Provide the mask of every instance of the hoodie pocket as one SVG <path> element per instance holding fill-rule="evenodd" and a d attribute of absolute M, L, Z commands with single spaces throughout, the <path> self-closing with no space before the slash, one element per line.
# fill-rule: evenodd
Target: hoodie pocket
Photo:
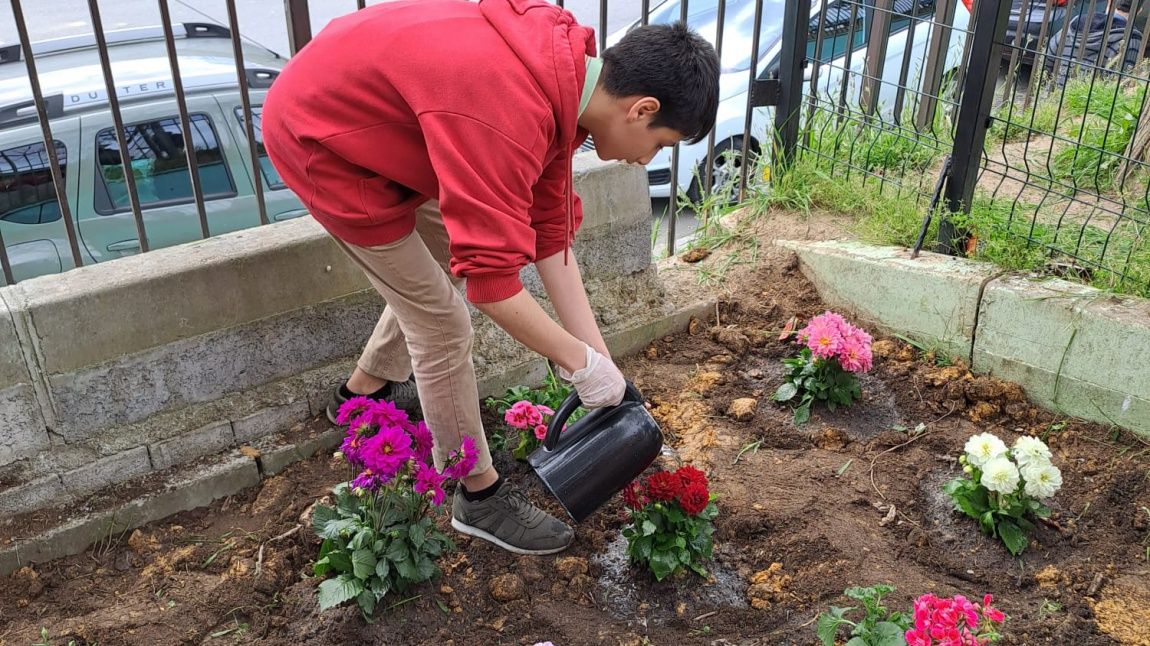
<path fill-rule="evenodd" d="M 362 209 L 370 222 L 380 224 L 392 221 L 409 213 L 422 199 L 415 191 L 384 177 L 374 176 L 359 180 L 358 186 Z"/>

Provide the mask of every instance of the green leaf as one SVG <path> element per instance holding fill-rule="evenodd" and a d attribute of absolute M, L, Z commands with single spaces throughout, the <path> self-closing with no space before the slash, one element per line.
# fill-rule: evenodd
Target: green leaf
<path fill-rule="evenodd" d="M 998 525 L 998 533 L 1003 542 L 1012 555 L 1016 556 L 1023 552 L 1028 544 L 1028 539 L 1025 533 L 1013 521 L 1007 520 L 1001 520 Z"/>
<path fill-rule="evenodd" d="M 659 582 L 673 573 L 680 565 L 679 561 L 675 552 L 667 551 L 657 551 L 652 553 L 649 563 L 652 571 Z"/>
<path fill-rule="evenodd" d="M 811 416 L 809 403 L 805 403 L 796 408 L 794 412 L 794 416 L 793 420 L 795 425 L 801 425 L 807 423 Z"/>
<path fill-rule="evenodd" d="M 890 622 L 883 621 L 876 624 L 871 634 L 871 638 L 868 643 L 868 646 L 906 646 L 905 631 L 897 625 Z"/>
<path fill-rule="evenodd" d="M 375 555 L 369 549 L 359 549 L 352 552 L 351 561 L 353 574 L 358 578 L 365 579 L 369 577 L 375 572 L 377 560 Z"/>
<path fill-rule="evenodd" d="M 410 582 L 420 582 L 425 580 L 421 578 L 420 571 L 410 558 L 405 558 L 404 560 L 395 562 L 395 568 L 401 577 Z"/>
<path fill-rule="evenodd" d="M 312 519 L 312 528 L 315 533 L 321 537 L 328 538 L 325 534 L 326 525 L 330 522 L 339 518 L 339 515 L 334 508 L 318 504 L 314 507 Z"/>
<path fill-rule="evenodd" d="M 417 566 L 417 570 L 421 579 L 425 581 L 434 578 L 439 572 L 435 562 L 425 557 L 421 557 L 418 562 Z"/>
<path fill-rule="evenodd" d="M 348 574 L 342 574 L 337 577 L 321 582 L 318 588 L 318 597 L 320 609 L 326 610 L 344 603 L 356 597 L 364 590 L 362 582 Z"/>
<path fill-rule="evenodd" d="M 374 593 L 369 590 L 364 590 L 356 596 L 358 605 L 365 616 L 369 617 L 373 614 L 377 599 Z"/>
<path fill-rule="evenodd" d="M 794 383 L 788 381 L 780 386 L 775 393 L 775 400 L 781 402 L 788 401 L 793 398 L 798 394 L 798 386 Z"/>
<path fill-rule="evenodd" d="M 375 567 L 375 573 L 377 577 L 382 580 L 386 580 L 390 573 L 390 566 L 389 561 L 385 558 L 381 558 L 377 560 Z"/>
<path fill-rule="evenodd" d="M 321 537 L 327 539 L 333 539 L 342 538 L 346 532 L 348 533 L 357 528 L 359 524 L 359 520 L 352 518 L 338 518 L 325 523 L 317 533 Z"/>
<path fill-rule="evenodd" d="M 409 534 L 412 544 L 416 549 L 420 549 L 426 541 L 426 535 L 424 527 L 420 524 L 417 523 L 410 526 L 409 530 Z"/>
<path fill-rule="evenodd" d="M 352 573 L 353 567 L 350 556 L 347 552 L 340 550 L 333 550 L 326 557 L 332 568 L 341 573 Z"/>
<path fill-rule="evenodd" d="M 846 642 L 845 646 L 873 646 L 870 644 L 860 636 L 856 636 L 851 638 L 848 642 Z"/>
<path fill-rule="evenodd" d="M 982 531 L 989 536 L 993 536 L 995 533 L 995 520 L 993 511 L 986 511 L 981 516 L 979 520 Z"/>
<path fill-rule="evenodd" d="M 644 520 L 641 528 L 643 536 L 649 536 L 655 533 L 657 529 L 655 524 L 649 520 Z"/>
<path fill-rule="evenodd" d="M 819 615 L 817 626 L 817 635 L 823 646 L 834 646 L 836 634 L 840 625 L 844 623 L 841 611 L 838 616 L 830 613 L 824 613 Z M 832 608 L 832 613 L 836 610 L 842 611 L 843 609 Z"/>
<path fill-rule="evenodd" d="M 313 565 L 313 572 L 318 577 L 325 577 L 327 573 L 331 568 L 331 567 L 328 557 L 318 559 Z"/>
<path fill-rule="evenodd" d="M 398 563 L 410 559 L 409 551 L 404 540 L 393 540 L 385 553 L 385 557 L 394 563 Z"/>

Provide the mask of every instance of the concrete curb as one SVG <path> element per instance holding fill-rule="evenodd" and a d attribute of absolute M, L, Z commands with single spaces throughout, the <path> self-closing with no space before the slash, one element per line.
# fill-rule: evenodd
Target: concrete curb
<path fill-rule="evenodd" d="M 1068 416 L 1120 426 L 1150 437 L 1150 373 L 1136 357 L 1150 357 L 1150 300 L 1120 297 L 1070 281 L 1008 274 L 988 264 L 924 252 L 912 261 L 906 249 L 840 241 L 805 242 L 777 241 L 778 245 L 796 251 L 805 274 L 829 305 L 889 332 L 903 334 L 971 361 L 973 370 L 998 376 L 1021 385 L 1034 402 Z"/>
<path fill-rule="evenodd" d="M 284 433 L 259 438 L 251 444 L 260 454 L 253 459 L 233 450 L 204 465 L 184 466 L 165 479 L 162 491 L 132 501 L 118 509 L 96 513 L 70 520 L 33 538 L 18 539 L 0 549 L 0 576 L 5 576 L 23 566 L 81 553 L 94 544 L 171 515 L 206 505 L 213 501 L 259 484 L 261 479 L 281 472 L 293 463 L 307 459 L 320 452 L 333 450 L 342 441 L 343 431 L 333 427 L 300 440 L 283 442 Z M 706 300 L 679 307 L 669 313 L 632 328 L 609 334 L 607 340 L 612 353 L 621 356 L 638 351 L 655 339 L 686 328 L 693 317 L 704 317 L 714 308 L 714 300 Z M 539 385 L 547 374 L 547 363 L 541 359 L 534 359 L 500 372 L 485 375 L 478 386 L 483 397 L 500 394 L 513 384 Z M 44 487 L 59 487 L 59 478 L 43 483 Z M 214 439 L 223 429 L 210 432 L 205 428 L 205 434 Z"/>

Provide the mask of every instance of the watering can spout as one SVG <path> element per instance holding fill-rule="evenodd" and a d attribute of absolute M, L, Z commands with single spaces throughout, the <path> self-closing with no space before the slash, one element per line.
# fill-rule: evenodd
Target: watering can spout
<path fill-rule="evenodd" d="M 629 381 L 624 398 L 620 405 L 593 410 L 564 431 L 565 422 L 582 404 L 576 392 L 571 393 L 552 417 L 542 446 L 529 456 L 528 461 L 547 488 L 576 522 L 581 522 L 645 470 L 657 457 L 663 445 L 662 431 L 646 409 L 643 396 Z"/>

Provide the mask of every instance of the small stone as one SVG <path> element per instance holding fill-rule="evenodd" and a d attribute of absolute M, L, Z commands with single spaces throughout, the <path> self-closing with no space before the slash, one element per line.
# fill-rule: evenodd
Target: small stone
<path fill-rule="evenodd" d="M 440 591 L 442 594 L 449 595 L 453 593 L 454 591 L 452 587 L 447 585 L 441 585 Z"/>
<path fill-rule="evenodd" d="M 685 616 L 687 608 L 687 604 L 684 602 L 679 602 L 676 607 L 676 615 L 680 617 Z"/>
<path fill-rule="evenodd" d="M 751 342 L 747 335 L 737 329 L 729 328 L 721 328 L 714 331 L 712 336 L 715 341 L 725 347 L 735 355 L 741 355 L 746 353 L 751 346 Z"/>
<path fill-rule="evenodd" d="M 555 566 L 560 575 L 565 579 L 571 580 L 577 575 L 586 575 L 589 571 L 587 560 L 579 557 L 561 557 L 555 561 Z"/>
<path fill-rule="evenodd" d="M 130 569 L 132 565 L 131 562 L 131 557 L 128 551 L 120 551 L 115 558 L 114 566 L 117 571 L 126 571 Z"/>
<path fill-rule="evenodd" d="M 247 445 L 239 447 L 239 452 L 246 457 L 251 459 L 255 459 L 259 458 L 261 454 L 259 450 L 252 447 Z"/>
<path fill-rule="evenodd" d="M 646 349 L 645 354 L 647 358 L 652 360 L 657 359 L 659 355 L 657 346 L 651 343 Z"/>
<path fill-rule="evenodd" d="M 753 398 L 741 398 L 733 400 L 728 408 L 727 415 L 738 421 L 746 421 L 752 419 L 755 415 L 757 408 L 757 400 Z"/>
<path fill-rule="evenodd" d="M 839 429 L 832 427 L 827 427 L 814 435 L 812 439 L 816 446 L 825 450 L 834 451 L 840 451 L 850 443 L 850 438 L 846 433 Z"/>
<path fill-rule="evenodd" d="M 491 579 L 489 583 L 489 592 L 493 599 L 504 603 L 517 600 L 523 598 L 526 593 L 526 585 L 523 579 L 517 574 L 509 573 Z"/>

